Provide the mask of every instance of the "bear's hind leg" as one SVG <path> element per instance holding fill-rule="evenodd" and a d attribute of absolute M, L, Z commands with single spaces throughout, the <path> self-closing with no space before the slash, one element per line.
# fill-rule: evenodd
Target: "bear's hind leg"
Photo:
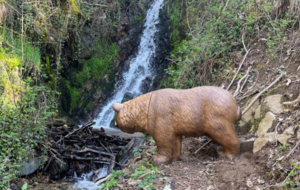
<path fill-rule="evenodd" d="M 178 160 L 179 157 L 181 153 L 182 143 L 182 135 L 176 135 L 175 140 L 175 144 L 174 142 L 173 148 L 172 161 L 174 161 Z"/>
<path fill-rule="evenodd" d="M 228 159 L 232 159 L 236 156 L 238 156 L 240 148 L 240 142 L 237 136 L 234 128 L 234 124 L 230 123 L 224 124 L 226 123 L 222 123 L 222 126 L 213 126 L 208 134 L 208 135 L 211 139 L 219 144 L 224 150 L 218 154 L 221 156 L 224 156 L 230 158 Z"/>

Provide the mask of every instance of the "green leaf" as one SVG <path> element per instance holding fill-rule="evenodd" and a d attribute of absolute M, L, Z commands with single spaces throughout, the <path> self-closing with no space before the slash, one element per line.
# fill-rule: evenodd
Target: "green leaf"
<path fill-rule="evenodd" d="M 22 190 L 27 190 L 27 188 L 28 184 L 26 183 L 22 186 Z"/>

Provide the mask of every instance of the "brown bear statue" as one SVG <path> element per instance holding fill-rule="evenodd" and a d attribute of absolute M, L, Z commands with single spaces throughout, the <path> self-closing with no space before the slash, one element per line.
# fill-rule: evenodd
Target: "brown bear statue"
<path fill-rule="evenodd" d="M 115 120 L 118 127 L 123 131 L 128 133 L 141 132 L 146 133 L 152 136 L 156 143 L 158 150 L 157 154 L 153 158 L 154 162 L 158 163 L 167 164 L 178 159 L 181 153 L 182 140 L 182 136 L 197 137 L 205 135 L 209 137 L 223 147 L 224 150 L 219 154 L 230 159 L 238 155 L 240 147 L 240 143 L 235 131 L 234 123 L 242 118 L 240 109 L 231 93 L 219 87 L 204 86 L 185 90 L 167 89 L 163 89 L 155 91 L 139 96 L 132 100 L 122 103 L 114 103 L 112 106 L 115 111 Z"/>

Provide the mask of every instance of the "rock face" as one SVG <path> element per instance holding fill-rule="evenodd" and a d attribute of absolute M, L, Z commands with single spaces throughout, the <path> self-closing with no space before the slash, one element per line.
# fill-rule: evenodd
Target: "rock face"
<path fill-rule="evenodd" d="M 266 98 L 263 103 L 262 106 L 264 110 L 269 111 L 270 111 L 275 114 L 279 114 L 283 112 L 282 99 L 283 95 L 279 94 L 275 94 L 277 95 L 273 95 L 266 97 Z"/>
<path fill-rule="evenodd" d="M 272 112 L 268 112 L 259 124 L 258 129 L 256 135 L 259 137 L 265 134 L 268 130 L 269 129 L 272 127 L 273 122 L 276 118 L 276 117 Z"/>

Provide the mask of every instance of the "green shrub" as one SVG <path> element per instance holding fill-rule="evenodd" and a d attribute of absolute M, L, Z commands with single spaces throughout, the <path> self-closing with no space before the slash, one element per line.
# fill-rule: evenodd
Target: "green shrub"
<path fill-rule="evenodd" d="M 12 39 L 4 33 L 0 35 L 0 42 L 2 45 L 0 48 L 0 131 L 0 189 L 6 189 L 12 179 L 16 178 L 20 162 L 35 156 L 46 154 L 45 150 L 37 149 L 38 145 L 45 144 L 47 134 L 45 133 L 46 123 L 56 112 L 56 104 L 53 97 L 54 92 L 41 84 L 36 82 L 36 79 L 31 76 L 26 76 L 26 70 L 30 68 L 40 72 L 40 59 L 36 58 L 41 56 L 38 49 L 34 47 L 29 43 L 25 43 L 23 48 L 24 54 L 24 58 L 19 52 L 21 48 L 20 39 L 16 38 Z"/>

